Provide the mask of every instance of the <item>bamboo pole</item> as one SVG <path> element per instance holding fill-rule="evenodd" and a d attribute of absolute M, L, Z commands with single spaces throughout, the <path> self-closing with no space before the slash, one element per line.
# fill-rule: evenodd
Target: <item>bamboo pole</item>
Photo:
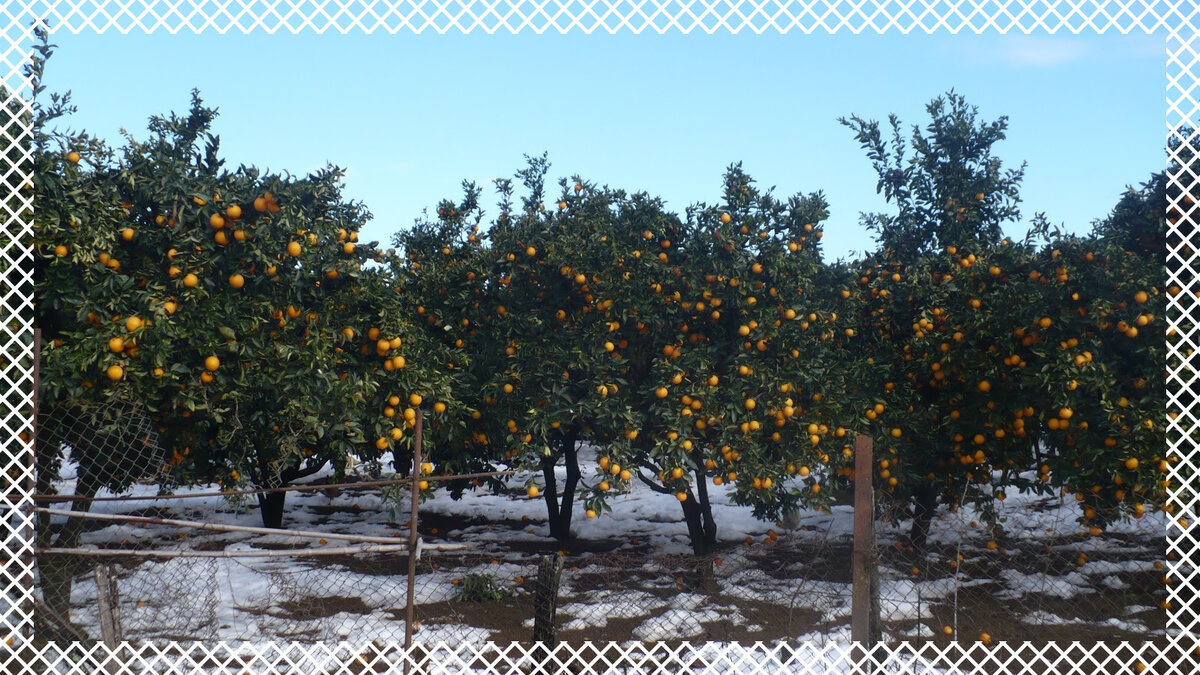
<path fill-rule="evenodd" d="M 395 537 L 384 537 L 298 530 L 283 530 L 271 528 L 204 523 L 184 520 L 113 514 L 100 514 L 35 507 L 32 511 L 51 515 L 115 522 L 155 524 L 183 527 L 220 532 L 235 532 L 255 534 L 322 539 L 334 539 L 366 543 L 391 544 L 395 542 Z"/>
<path fill-rule="evenodd" d="M 140 495 L 97 497 L 89 498 L 77 495 L 33 495 L 34 501 L 44 503 L 55 503 L 87 500 L 92 502 L 115 501 L 134 501 L 180 499 L 207 497 L 223 497 L 249 495 L 256 495 L 262 493 L 298 491 L 314 491 L 338 488 L 365 488 L 407 484 L 412 481 L 411 477 L 383 480 L 303 485 L 269 488 L 226 491 L 216 491 L 170 495 Z M 514 470 L 443 476 L 428 476 L 423 479 L 432 482 L 439 482 L 514 475 L 518 472 Z"/>
<path fill-rule="evenodd" d="M 248 558 L 271 557 L 301 557 L 331 555 L 345 555 L 361 553 L 384 553 L 410 550 L 410 546 L 405 543 L 388 545 L 369 544 L 334 548 L 281 549 L 221 551 L 189 550 L 144 550 L 81 548 L 53 548 L 37 549 L 38 554 L 76 555 L 90 557 L 138 557 L 170 559 L 175 558 Z M 456 551 L 465 550 L 468 546 L 460 544 L 422 544 L 419 550 L 446 551 Z"/>
<path fill-rule="evenodd" d="M 419 492 L 418 487 L 423 451 L 423 411 L 418 407 L 416 414 L 414 434 L 412 466 L 412 480 L 410 484 L 411 501 L 410 510 L 409 539 L 410 554 L 408 559 L 405 637 L 405 675 L 409 673 L 411 662 L 411 652 L 413 628 L 415 617 L 415 591 L 416 561 L 420 545 L 418 528 Z"/>

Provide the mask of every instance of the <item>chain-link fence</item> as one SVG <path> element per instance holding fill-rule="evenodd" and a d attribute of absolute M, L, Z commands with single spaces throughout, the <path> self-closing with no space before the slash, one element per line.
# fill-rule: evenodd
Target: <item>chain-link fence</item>
<path fill-rule="evenodd" d="M 299 530 L 270 530 L 234 524 L 237 502 L 207 493 L 156 495 L 160 449 L 136 410 L 58 411 L 59 417 L 40 436 L 44 495 L 70 496 L 72 509 L 56 504 L 39 508 L 36 604 L 38 637 L 54 642 L 129 641 L 136 644 L 194 640 L 339 642 L 349 640 L 398 645 L 410 634 L 417 645 L 527 641 L 553 617 L 558 640 L 568 642 L 847 642 L 856 611 L 852 566 L 854 505 L 837 505 L 828 513 L 807 513 L 741 539 L 726 533 L 705 556 L 684 553 L 670 536 L 568 542 L 492 537 L 483 542 L 449 536 L 439 545 L 426 545 L 409 576 L 408 532 L 392 523 L 396 502 L 380 499 L 375 484 L 303 487 L 328 503 L 302 502 L 306 515 Z M 1079 526 L 1080 508 L 1073 499 L 1018 494 L 1001 504 L 999 523 L 989 527 L 970 509 L 941 510 L 921 551 L 907 545 L 905 523 L 875 523 L 873 558 L 878 578 L 878 621 L 884 641 L 906 643 L 1149 640 L 1165 637 L 1168 583 L 1192 573 L 1167 557 L 1166 517 L 1159 512 L 1116 523 L 1097 535 Z M 539 561 L 563 545 L 563 566 L 552 582 L 539 578 Z M 419 532 L 438 540 L 436 528 L 425 522 Z M 101 489 L 131 493 L 124 498 L 97 495 Z M 555 599 L 556 615 L 544 608 L 547 595 Z"/>
<path fill-rule="evenodd" d="M 888 634 L 899 640 L 1059 641 L 1138 640 L 1166 636 L 1166 584 L 1169 580 L 1165 517 L 1160 513 L 1113 524 L 1096 536 L 1079 524 L 1073 498 L 1028 497 L 1011 498 L 1000 514 L 1005 521 L 993 530 L 966 509 L 942 514 L 935 520 L 934 534 L 924 552 L 914 551 L 897 532 L 887 527 L 888 541 L 879 548 L 881 618 Z"/>
<path fill-rule="evenodd" d="M 1078 532 L 1078 525 L 1039 499 L 1011 511 L 1007 517 L 1030 525 L 998 536 L 961 513 L 946 514 L 935 520 L 926 552 L 907 549 L 903 532 L 881 524 L 878 534 L 879 606 L 884 640 L 922 643 L 958 640 L 1139 640 L 1165 636 L 1167 570 L 1164 520 L 1153 516 L 1112 526 L 1100 537 Z M 90 553 L 42 553 L 37 560 L 45 634 L 55 639 L 103 639 L 100 596 L 108 591 L 117 613 L 120 638 L 133 641 L 292 639 L 319 642 L 359 639 L 402 644 L 405 635 L 408 560 L 406 551 L 309 555 L 283 534 L 224 546 L 220 535 L 147 543 L 144 550 L 113 557 L 100 548 Z M 558 590 L 557 623 L 559 641 L 848 641 L 852 611 L 851 540 L 818 527 L 721 543 L 713 553 L 703 556 L 655 551 L 649 544 L 566 554 Z M 554 550 L 549 543 L 539 551 L 523 545 L 507 551 L 429 553 L 419 558 L 414 579 L 414 642 L 426 644 L 472 641 L 528 641 L 532 635 L 538 559 Z M 97 569 L 112 579 L 115 592 L 104 590 Z"/>

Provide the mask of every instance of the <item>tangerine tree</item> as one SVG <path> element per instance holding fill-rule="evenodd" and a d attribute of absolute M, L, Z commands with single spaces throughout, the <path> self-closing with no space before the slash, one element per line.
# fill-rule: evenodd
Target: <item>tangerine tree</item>
<path fill-rule="evenodd" d="M 952 93 L 929 104 L 929 127 L 911 130 L 911 155 L 895 116 L 891 143 L 884 142 L 877 123 L 854 118 L 842 121 L 854 131 L 879 175 L 878 187 L 898 212 L 865 216 L 864 222 L 878 234 L 880 249 L 857 265 L 857 315 L 863 326 L 856 348 L 870 357 L 859 361 L 854 378 L 870 386 L 859 387 L 858 413 L 881 449 L 877 475 L 892 504 L 912 517 L 911 543 L 923 548 L 937 503 L 973 504 L 994 521 L 996 504 L 1012 490 L 1086 489 L 1087 494 L 1132 499 L 1135 493 L 1112 483 L 1113 461 L 1102 467 L 1086 457 L 1120 446 L 1134 466 L 1154 457 L 1153 420 L 1136 430 L 1115 407 L 1130 399 L 1116 392 L 1140 382 L 1143 388 L 1162 371 L 1160 348 L 1131 342 L 1124 328 L 1154 321 L 1150 306 L 1122 321 L 1112 316 L 1135 311 L 1136 300 L 1157 297 L 1151 271 L 1131 255 L 1093 237 L 1081 239 L 1052 234 L 1040 215 L 1023 242 L 1003 238 L 1003 226 L 1017 220 L 1021 169 L 1005 171 L 990 149 L 1005 136 L 1006 118 L 984 124 L 963 98 Z M 1083 517 L 1096 523 L 1101 509 L 1088 504 Z"/>
<path fill-rule="evenodd" d="M 707 554 L 716 542 L 716 523 L 712 513 L 708 484 L 734 486 L 734 501 L 753 506 L 757 517 L 769 519 L 799 504 L 821 507 L 829 502 L 830 463 L 844 462 L 848 431 L 834 422 L 834 413 L 842 390 L 835 354 L 848 330 L 845 313 L 837 310 L 842 299 L 824 290 L 819 244 L 826 205 L 819 193 L 780 200 L 760 189 L 737 164 L 725 173 L 723 201 L 717 206 L 694 206 L 683 224 L 668 232 L 633 221 L 617 237 L 630 248 L 629 282 L 613 309 L 636 320 L 623 322 L 617 337 L 630 343 L 629 407 L 637 416 L 629 449 L 613 447 L 601 461 L 601 474 L 623 465 L 645 486 L 679 500 L 694 552 Z"/>
<path fill-rule="evenodd" d="M 440 369 L 426 368 L 422 340 L 395 310 L 396 294 L 375 245 L 357 243 L 357 231 L 369 216 L 364 208 L 341 198 L 341 171 L 331 167 L 301 178 L 263 173 L 251 167 L 226 168 L 219 156 L 219 139 L 209 131 L 215 114 L 195 94 L 188 114 L 152 118 L 146 142 L 128 137 L 118 153 L 77 138 L 47 133 L 39 138 L 36 242 L 39 251 L 38 320 L 45 333 L 43 397 L 50 406 L 84 406 L 111 399 L 138 401 L 154 414 L 168 454 L 161 458 L 167 484 L 204 480 L 269 488 L 281 486 L 330 464 L 340 471 L 349 455 L 376 458 L 403 437 L 403 427 L 384 413 L 389 396 L 448 394 Z M 259 495 L 264 524 L 282 525 L 283 492 Z M 108 487 L 118 489 L 138 476 L 116 469 L 107 473 Z M 81 481 L 81 489 L 94 493 L 101 483 Z M 406 353 L 416 367 L 395 367 Z"/>

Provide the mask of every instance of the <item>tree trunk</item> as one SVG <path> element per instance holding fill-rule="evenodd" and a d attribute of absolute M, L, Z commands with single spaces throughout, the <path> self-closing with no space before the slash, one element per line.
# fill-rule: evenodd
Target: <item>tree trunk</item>
<path fill-rule="evenodd" d="M 716 525 L 707 488 L 706 477 L 702 470 L 696 469 L 697 480 L 697 491 L 698 501 L 701 508 L 702 522 L 704 534 L 710 548 L 715 545 L 716 539 Z"/>
<path fill-rule="evenodd" d="M 557 485 L 554 471 L 555 463 L 551 457 L 543 461 L 543 474 L 546 484 L 545 498 L 547 505 L 550 533 L 553 538 L 559 541 L 566 541 L 571 538 L 570 527 L 572 519 L 573 499 L 580 477 L 576 447 L 577 431 L 573 428 L 564 433 L 561 443 L 566 469 L 566 480 L 560 502 L 557 496 Z"/>
<path fill-rule="evenodd" d="M 326 463 L 296 466 L 279 470 L 276 475 L 267 459 L 259 453 L 258 467 L 251 467 L 252 472 L 258 472 L 253 477 L 255 485 L 261 488 L 273 488 L 284 487 L 299 479 L 312 475 L 323 469 Z M 282 529 L 286 492 L 264 492 L 257 495 L 260 513 L 264 527 Z"/>
<path fill-rule="evenodd" d="M 716 541 L 716 528 L 708 498 L 706 486 L 702 480 L 697 484 L 699 496 L 698 498 L 690 489 L 687 494 L 687 499 L 681 503 L 694 555 L 701 556 L 706 556 L 713 551 Z"/>
<path fill-rule="evenodd" d="M 286 492 L 267 492 L 258 494 L 258 503 L 262 520 L 264 527 L 282 529 L 283 527 L 283 518 Z"/>
<path fill-rule="evenodd" d="M 705 472 L 698 467 L 695 471 L 697 478 L 697 500 L 701 513 L 701 527 L 706 543 L 707 554 L 699 561 L 699 589 L 705 592 L 714 593 L 720 590 L 715 577 L 715 569 L 713 552 L 716 544 L 716 524 L 713 515 L 707 487 Z M 697 467 L 703 464 L 698 462 Z"/>
<path fill-rule="evenodd" d="M 70 600 L 75 574 L 89 562 L 87 558 L 71 555 L 41 555 L 35 558 L 41 580 L 40 584 L 45 605 L 60 617 L 70 618 Z M 84 518 L 69 518 L 53 541 L 53 548 L 78 548 L 85 523 Z M 99 487 L 89 472 L 79 475 L 74 495 L 84 497 L 94 497 Z M 90 511 L 91 499 L 82 499 L 72 503 L 71 510 L 83 513 Z M 48 521 L 44 532 L 38 532 L 38 539 L 49 544 L 51 538 Z"/>
<path fill-rule="evenodd" d="M 937 492 L 931 484 L 922 484 L 913 490 L 913 520 L 909 538 L 911 544 L 918 554 L 923 554 L 926 548 L 933 518 L 937 507 Z"/>

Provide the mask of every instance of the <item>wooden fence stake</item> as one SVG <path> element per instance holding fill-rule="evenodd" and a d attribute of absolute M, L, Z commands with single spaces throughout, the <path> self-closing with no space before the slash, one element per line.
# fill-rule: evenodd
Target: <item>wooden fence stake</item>
<path fill-rule="evenodd" d="M 120 615 L 120 600 L 116 577 L 110 564 L 101 563 L 95 567 L 94 572 L 97 589 L 97 607 L 102 641 L 112 655 L 111 659 L 105 660 L 104 665 L 107 672 L 115 674 L 121 669 L 121 658 L 118 652 L 123 638 Z"/>
<path fill-rule="evenodd" d="M 869 669 L 859 672 L 871 672 L 867 663 L 871 649 L 882 638 L 879 615 L 878 572 L 875 559 L 874 522 L 875 514 L 873 484 L 873 442 L 868 436 L 860 435 L 856 438 L 855 453 L 853 564 L 853 584 L 851 630 L 851 637 L 856 646 L 859 664 Z"/>
<path fill-rule="evenodd" d="M 558 553 L 541 557 L 538 568 L 534 596 L 534 622 L 533 639 L 537 648 L 537 657 L 539 661 L 539 672 L 549 673 L 558 670 L 552 668 L 548 669 L 545 664 L 556 643 L 556 613 L 561 575 L 563 564 L 563 555 Z"/>
<path fill-rule="evenodd" d="M 31 497 L 36 493 L 37 449 L 39 425 L 38 418 L 40 411 L 40 370 L 42 331 L 40 327 L 34 327 L 32 375 L 32 405 L 31 436 L 29 446 L 24 450 L 28 463 L 28 472 L 25 483 L 25 488 Z M 23 632 L 27 638 L 34 638 L 36 607 L 32 604 L 35 598 L 34 577 L 37 564 L 36 554 L 32 552 L 37 540 L 37 516 L 30 514 L 28 524 L 23 530 L 28 538 L 29 552 L 27 559 L 28 569 L 23 575 L 23 585 L 28 598 L 26 606 L 28 621 Z"/>
<path fill-rule="evenodd" d="M 106 564 L 98 564 L 94 570 L 97 592 L 97 603 L 101 635 L 102 640 L 107 647 L 114 648 L 121 639 L 121 632 L 119 610 L 119 596 L 116 579 L 110 566 Z"/>

